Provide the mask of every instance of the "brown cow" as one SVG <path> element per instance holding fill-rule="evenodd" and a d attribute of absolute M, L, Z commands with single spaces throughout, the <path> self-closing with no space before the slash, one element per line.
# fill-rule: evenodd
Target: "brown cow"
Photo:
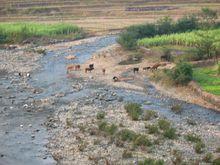
<path fill-rule="evenodd" d="M 85 73 L 89 72 L 88 71 L 90 72 L 94 69 L 92 68 L 85 68 Z"/>
<path fill-rule="evenodd" d="M 149 70 L 152 68 L 150 67 L 144 67 L 143 69 L 144 71 Z"/>
<path fill-rule="evenodd" d="M 75 68 L 75 70 L 80 70 L 80 65 L 76 65 Z"/>
<path fill-rule="evenodd" d="M 151 68 L 151 71 L 156 70 L 157 70 L 160 65 L 161 67 L 161 64 L 160 63 L 156 63 L 158 64 L 154 64 Z"/>
<path fill-rule="evenodd" d="M 75 65 L 71 64 L 66 67 L 67 71 L 68 74 L 70 71 L 74 71 L 75 69 Z"/>

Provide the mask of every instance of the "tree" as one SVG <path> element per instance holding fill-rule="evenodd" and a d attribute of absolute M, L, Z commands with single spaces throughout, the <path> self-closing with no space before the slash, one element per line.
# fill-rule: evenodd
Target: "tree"
<path fill-rule="evenodd" d="M 218 15 L 216 10 L 214 10 L 207 8 L 202 8 L 201 14 L 200 15 L 202 19 L 202 20 L 205 24 L 205 26 L 210 26 L 211 24 L 215 24 L 216 20 L 218 19 Z"/>
<path fill-rule="evenodd" d="M 196 47 L 198 50 L 198 57 L 199 55 L 202 59 L 206 58 L 204 59 L 210 59 L 214 57 L 215 57 L 216 61 L 217 60 L 217 56 L 220 48 L 219 49 L 219 44 L 220 40 L 216 39 L 214 35 L 209 32 L 207 31 L 208 32 L 200 33 L 195 34 L 201 39 L 198 40 L 200 40 L 199 44 L 196 45 Z"/>
<path fill-rule="evenodd" d="M 164 34 L 168 34 L 172 33 L 174 28 L 174 24 L 172 18 L 171 18 L 167 16 L 162 18 L 157 21 L 157 28 L 158 26 L 157 30 L 157 34 L 159 35 Z"/>
<path fill-rule="evenodd" d="M 191 31 L 197 29 L 198 29 L 198 18 L 194 15 L 187 15 L 189 16 L 185 16 L 178 20 L 175 26 L 176 30 L 176 32 L 182 32 Z"/>

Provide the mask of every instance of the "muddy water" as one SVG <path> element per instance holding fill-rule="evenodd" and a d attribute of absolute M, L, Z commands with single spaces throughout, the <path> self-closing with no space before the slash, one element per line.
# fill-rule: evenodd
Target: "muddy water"
<path fill-rule="evenodd" d="M 209 123 L 220 124 L 220 114 L 216 112 L 206 109 L 196 105 L 190 104 L 163 96 L 153 88 L 146 78 L 144 85 L 147 92 L 139 92 L 126 90 L 107 86 L 101 83 L 84 81 L 78 77 L 72 79 L 66 78 L 66 65 L 70 63 L 83 63 L 90 58 L 93 53 L 105 47 L 116 43 L 116 36 L 100 37 L 90 43 L 83 43 L 77 46 L 74 46 L 68 49 L 61 49 L 57 51 L 48 52 L 39 62 L 42 66 L 37 72 L 33 74 L 31 78 L 28 82 L 31 86 L 41 89 L 39 94 L 34 94 L 27 91 L 22 87 L 15 83 L 11 83 L 11 79 L 17 80 L 19 78 L 13 74 L 9 79 L 5 76 L 0 77 L 0 113 L 0 165 L 21 164 L 55 164 L 55 162 L 48 152 L 45 146 L 48 142 L 48 134 L 44 124 L 47 119 L 47 116 L 51 115 L 55 110 L 71 101 L 83 99 L 93 96 L 97 93 L 102 93 L 106 94 L 114 92 L 119 97 L 123 98 L 124 102 L 131 101 L 141 103 L 146 110 L 151 109 L 158 111 L 161 114 L 174 122 L 181 123 L 188 119 L 190 119 L 204 124 Z M 37 105 L 32 105 L 34 100 L 45 99 L 48 98 L 53 98 L 56 102 L 52 105 L 39 110 Z M 180 116 L 175 114 L 170 111 L 170 106 L 174 104 L 181 104 L 183 107 L 183 111 Z M 63 57 L 69 55 L 76 55 L 77 59 L 70 62 Z M 72 88 L 73 84 L 78 84 L 82 84 L 82 90 L 77 91 Z M 106 104 L 117 104 L 118 100 L 116 99 L 107 99 Z M 95 101 L 94 104 L 99 104 L 104 107 L 106 105 Z M 63 97 L 56 97 L 57 94 L 63 94 Z"/>

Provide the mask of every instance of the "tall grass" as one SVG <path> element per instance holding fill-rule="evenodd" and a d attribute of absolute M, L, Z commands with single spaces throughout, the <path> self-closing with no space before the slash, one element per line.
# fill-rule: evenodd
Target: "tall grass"
<path fill-rule="evenodd" d="M 214 30 L 202 31 L 202 30 L 190 32 L 182 33 L 178 33 L 174 34 L 157 36 L 152 38 L 145 38 L 138 41 L 138 45 L 140 46 L 144 46 L 148 47 L 155 46 L 174 45 L 191 46 L 195 46 L 199 45 L 201 41 L 201 37 L 200 37 L 196 34 L 205 34 L 209 33 L 214 38 L 218 41 L 220 40 L 220 29 L 216 29 Z"/>
<path fill-rule="evenodd" d="M 50 38 L 65 37 L 76 39 L 77 38 L 82 38 L 84 34 L 82 29 L 74 25 L 68 24 L 60 24 L 62 23 L 56 24 L 48 24 L 30 23 L 0 23 L 0 43 L 18 43 L 23 41 L 29 38 L 35 38 L 46 37 Z"/>

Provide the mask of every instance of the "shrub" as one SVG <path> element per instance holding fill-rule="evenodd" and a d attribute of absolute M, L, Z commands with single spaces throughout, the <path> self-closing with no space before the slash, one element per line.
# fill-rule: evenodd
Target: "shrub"
<path fill-rule="evenodd" d="M 174 105 L 171 107 L 171 109 L 174 113 L 179 114 L 182 112 L 182 106 L 178 104 Z"/>
<path fill-rule="evenodd" d="M 174 83 L 182 85 L 186 85 L 191 81 L 193 77 L 193 73 L 192 66 L 190 64 L 183 62 L 179 62 L 176 66 L 172 71 L 170 75 L 171 79 L 175 82 Z"/>
<path fill-rule="evenodd" d="M 146 120 L 150 120 L 154 118 L 157 118 L 158 116 L 157 112 L 156 112 L 152 110 L 146 110 L 145 112 L 144 110 L 143 119 L 143 120 L 148 121 Z"/>
<path fill-rule="evenodd" d="M 163 134 L 164 136 L 165 137 L 169 139 L 175 139 L 177 137 L 176 133 L 176 129 L 174 128 L 167 128 L 169 129 L 165 130 Z"/>
<path fill-rule="evenodd" d="M 154 124 L 147 126 L 148 132 L 150 134 L 158 134 L 159 132 L 158 126 Z"/>
<path fill-rule="evenodd" d="M 98 112 L 96 117 L 98 120 L 106 118 L 105 117 L 105 112 Z"/>
<path fill-rule="evenodd" d="M 124 48 L 128 50 L 132 50 L 136 49 L 137 45 L 137 40 L 134 32 L 123 32 L 120 36 L 117 42 L 123 46 Z"/>
<path fill-rule="evenodd" d="M 129 103 L 124 106 L 126 107 L 124 107 L 129 115 L 130 117 L 131 115 L 132 120 L 138 120 L 140 116 L 142 113 L 141 105 L 136 103 Z"/>
<path fill-rule="evenodd" d="M 169 17 L 165 16 L 167 17 L 164 17 L 158 20 L 157 23 L 157 34 L 160 35 L 165 34 L 169 34 L 175 31 L 172 30 L 175 29 L 174 26 L 173 20 Z"/>
<path fill-rule="evenodd" d="M 218 70 L 217 71 L 219 76 L 220 74 L 220 64 L 218 64 Z"/>
<path fill-rule="evenodd" d="M 122 157 L 126 159 L 127 158 L 132 158 L 133 156 L 132 152 L 128 151 L 129 150 L 124 150 L 122 156 Z"/>
<path fill-rule="evenodd" d="M 204 152 L 205 144 L 202 142 L 197 142 L 194 146 L 195 152 L 199 154 L 203 153 Z"/>
<path fill-rule="evenodd" d="M 193 133 L 189 133 L 191 134 L 187 134 L 185 137 L 186 140 L 192 142 L 197 143 L 202 141 L 200 137 L 197 135 Z"/>
<path fill-rule="evenodd" d="M 176 26 L 175 24 L 176 32 L 191 31 L 197 29 L 198 29 L 198 19 L 193 15 L 187 15 L 189 16 L 185 16 L 179 19 L 176 24 Z"/>
<path fill-rule="evenodd" d="M 212 153 L 208 153 L 204 156 L 203 160 L 204 162 L 209 163 L 212 161 L 213 157 Z"/>
<path fill-rule="evenodd" d="M 144 135 L 141 135 L 137 136 L 137 137 L 134 141 L 134 145 L 137 146 L 151 146 L 152 145 L 151 141 L 147 138 L 148 137 Z"/>
<path fill-rule="evenodd" d="M 117 138 L 118 136 L 120 140 L 125 141 L 131 141 L 135 140 L 137 136 L 135 132 L 127 129 L 123 129 L 125 130 L 121 130 L 119 133 L 118 131 Z"/>
<path fill-rule="evenodd" d="M 183 155 L 181 151 L 177 150 L 173 150 L 172 152 L 173 156 L 172 161 L 174 165 L 180 165 L 178 164 L 182 165 L 183 163 Z"/>
<path fill-rule="evenodd" d="M 213 161 L 212 165 L 219 165 L 220 163 L 220 157 L 219 157 L 214 160 Z"/>
<path fill-rule="evenodd" d="M 158 122 L 158 125 L 161 130 L 165 130 L 169 129 L 171 124 L 170 123 L 168 120 L 164 119 L 160 119 Z"/>
<path fill-rule="evenodd" d="M 117 130 L 117 126 L 114 124 L 110 124 L 112 125 L 107 124 L 107 122 L 103 121 L 105 122 L 101 122 L 99 125 L 99 130 L 100 130 L 108 134 L 109 135 L 114 135 Z"/>
<path fill-rule="evenodd" d="M 157 160 L 150 158 L 145 159 L 144 161 L 140 161 L 139 160 L 138 165 L 164 165 L 165 164 L 163 160 Z"/>

